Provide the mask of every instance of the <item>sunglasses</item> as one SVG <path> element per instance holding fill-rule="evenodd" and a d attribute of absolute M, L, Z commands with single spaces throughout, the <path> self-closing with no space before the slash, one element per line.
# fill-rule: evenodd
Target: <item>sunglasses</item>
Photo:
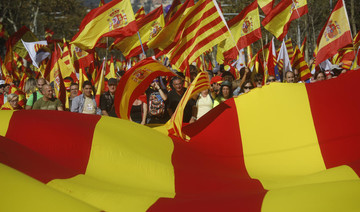
<path fill-rule="evenodd" d="M 273 79 L 269 79 L 268 82 L 275 82 L 277 80 Z"/>
<path fill-rule="evenodd" d="M 244 86 L 244 89 L 252 89 L 254 87 L 250 86 Z"/>

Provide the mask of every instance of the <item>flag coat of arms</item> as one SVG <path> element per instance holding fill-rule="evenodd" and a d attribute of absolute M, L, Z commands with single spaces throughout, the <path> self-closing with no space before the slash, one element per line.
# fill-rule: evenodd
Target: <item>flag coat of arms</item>
<path fill-rule="evenodd" d="M 72 43 L 84 50 L 93 49 L 97 42 L 103 37 L 111 37 L 118 38 L 130 36 L 137 32 L 137 28 L 135 19 L 130 0 L 114 0 L 98 8 L 91 10 L 86 16 L 83 20 L 80 26 L 79 31 L 72 39 L 71 45 Z"/>

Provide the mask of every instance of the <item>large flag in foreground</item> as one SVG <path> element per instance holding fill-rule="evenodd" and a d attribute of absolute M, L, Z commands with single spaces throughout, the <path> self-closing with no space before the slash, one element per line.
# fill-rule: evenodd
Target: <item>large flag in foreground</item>
<path fill-rule="evenodd" d="M 139 96 L 143 94 L 151 83 L 154 78 L 161 76 L 175 76 L 175 74 L 161 63 L 151 58 L 147 58 L 139 62 L 125 73 L 121 78 L 116 90 L 115 98 L 114 103 L 115 111 L 118 117 L 124 119 L 129 120 L 130 115 L 131 107 L 133 103 Z"/>
<path fill-rule="evenodd" d="M 317 45 L 318 51 L 316 56 L 315 67 L 330 57 L 336 54 L 339 49 L 353 42 L 351 34 L 350 26 L 346 10 L 345 5 L 343 0 L 338 0 L 338 1 L 333 10 L 325 25 L 319 35 L 317 41 Z"/>
<path fill-rule="evenodd" d="M 122 38 L 133 35 L 137 32 L 137 28 L 134 15 L 130 1 L 131 0 L 114 0 L 100 7 L 94 9 L 89 12 L 82 21 L 80 26 L 79 31 L 72 39 L 71 44 L 74 44 L 84 50 L 93 49 L 97 42 L 103 37 L 109 37 Z"/>
<path fill-rule="evenodd" d="M 264 28 L 273 34 L 277 39 L 281 41 L 286 35 L 292 21 L 299 18 L 308 12 L 307 1 L 305 0 L 283 0 L 273 9 L 271 11 L 265 18 L 262 22 Z"/>
<path fill-rule="evenodd" d="M 271 212 L 306 211 L 310 212 L 329 211 L 360 211 L 360 156 L 358 152 L 360 145 L 360 101 L 357 83 L 360 79 L 360 72 L 350 72 L 336 79 L 308 84 L 286 84 L 274 83 L 253 90 L 249 93 L 221 104 L 195 122 L 183 128 L 184 132 L 192 138 L 188 143 L 178 138 L 162 134 L 153 129 L 124 120 L 101 116 L 52 111 L 0 111 L 0 174 L 0 211 L 26 211 L 32 209 L 41 211 L 232 211 Z M 35 126 L 42 126 L 42 136 L 32 133 Z M 53 128 L 67 133 L 58 133 L 55 137 Z M 280 109 L 285 116 L 274 113 Z"/>

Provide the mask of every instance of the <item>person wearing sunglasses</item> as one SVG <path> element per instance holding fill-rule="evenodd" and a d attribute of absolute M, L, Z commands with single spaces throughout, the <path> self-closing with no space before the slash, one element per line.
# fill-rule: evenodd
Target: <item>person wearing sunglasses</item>
<path fill-rule="evenodd" d="M 254 88 L 253 84 L 250 80 L 246 80 L 243 84 L 241 89 L 241 93 L 240 95 L 244 93 L 247 93 Z"/>
<path fill-rule="evenodd" d="M 276 82 L 276 80 L 275 76 L 270 75 L 267 80 L 267 83 L 266 84 L 268 85 L 273 82 Z"/>

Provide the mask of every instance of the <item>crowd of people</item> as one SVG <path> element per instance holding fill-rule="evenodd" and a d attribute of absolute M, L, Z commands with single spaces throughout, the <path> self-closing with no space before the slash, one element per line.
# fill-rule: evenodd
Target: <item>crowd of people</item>
<path fill-rule="evenodd" d="M 94 95 L 96 92 L 93 85 L 90 81 L 85 81 L 82 85 L 81 93 L 79 90 L 79 85 L 71 80 L 66 89 L 68 93 L 68 107 L 55 97 L 53 86 L 42 78 L 36 79 L 30 78 L 25 83 L 23 93 L 26 100 L 26 105 L 19 105 L 19 95 L 11 92 L 11 87 L 16 87 L 20 83 L 5 84 L 3 80 L 0 80 L 0 104 L 1 110 L 52 110 L 67 111 L 79 113 L 117 117 L 114 105 L 115 93 L 119 79 L 111 78 L 106 81 L 106 91 L 100 95 L 100 101 L 96 101 Z M 240 70 L 238 79 L 229 71 L 224 70 L 222 65 L 218 69 L 208 70 L 211 87 L 202 91 L 197 95 L 189 100 L 184 110 L 183 122 L 190 123 L 194 122 L 213 108 L 230 98 L 239 96 L 250 91 L 255 88 L 260 88 L 265 85 L 276 82 L 281 82 L 274 76 L 268 76 L 266 82 L 264 82 L 264 76 L 258 73 L 252 72 L 245 66 Z M 184 81 L 185 77 L 182 73 L 177 72 L 178 75 L 170 79 L 166 77 L 158 77 L 153 80 L 143 95 L 140 96 L 133 102 L 130 114 L 130 120 L 142 124 L 163 124 L 167 122 L 175 111 L 186 90 Z M 311 82 L 326 80 L 336 77 L 347 71 L 335 66 L 332 70 L 322 71 L 316 71 L 311 80 Z M 286 71 L 283 76 L 283 83 L 303 83 L 300 78 L 299 71 L 295 69 L 292 71 Z M 191 66 L 190 71 L 190 81 L 194 80 L 199 71 L 195 66 Z"/>

